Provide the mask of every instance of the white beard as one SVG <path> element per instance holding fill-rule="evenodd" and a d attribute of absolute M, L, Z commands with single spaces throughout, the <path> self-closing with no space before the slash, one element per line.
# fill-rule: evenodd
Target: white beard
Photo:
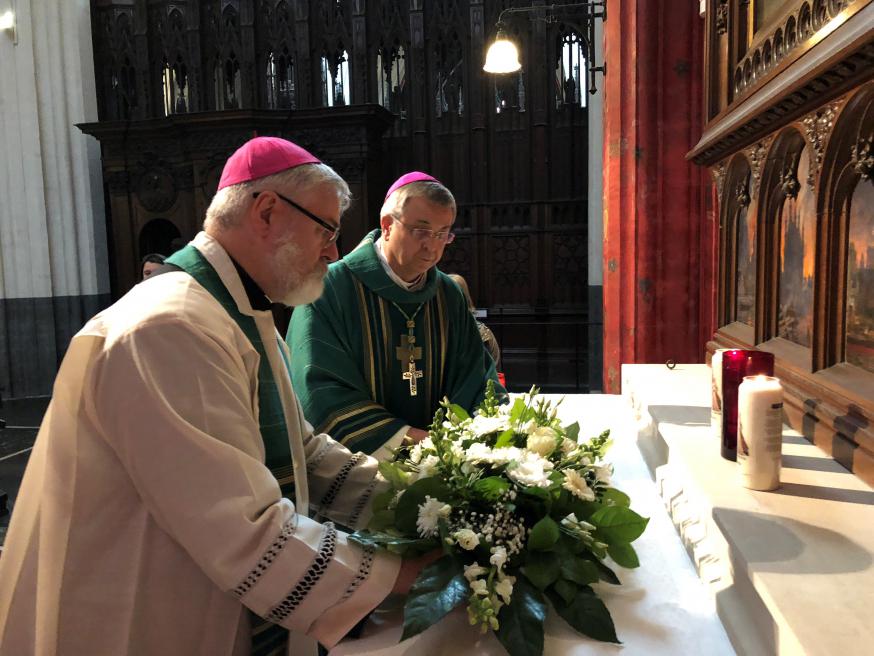
<path fill-rule="evenodd" d="M 281 241 L 271 258 L 276 279 L 282 281 L 282 291 L 281 296 L 272 300 L 290 307 L 311 303 L 320 297 L 324 288 L 324 277 L 328 269 L 320 260 L 316 268 L 308 272 L 300 271 L 299 265 L 300 248 L 290 239 Z"/>

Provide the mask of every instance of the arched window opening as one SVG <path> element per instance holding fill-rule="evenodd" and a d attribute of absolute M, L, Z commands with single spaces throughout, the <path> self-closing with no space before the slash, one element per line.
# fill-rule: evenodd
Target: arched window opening
<path fill-rule="evenodd" d="M 575 31 L 561 35 L 558 61 L 555 70 L 556 94 L 556 106 L 569 105 L 586 106 L 586 63 L 583 39 Z"/>
<path fill-rule="evenodd" d="M 329 107 L 346 105 L 350 105 L 350 90 L 351 86 L 349 72 L 348 53 L 343 49 L 332 61 L 324 55 L 321 59 L 322 93 L 323 106 Z"/>
<path fill-rule="evenodd" d="M 393 46 L 377 50 L 377 68 L 378 90 L 380 104 L 390 111 L 397 115 L 402 119 L 406 119 L 406 109 L 404 95 L 406 80 L 406 61 L 404 47 L 396 42 Z"/>
<path fill-rule="evenodd" d="M 286 47 L 278 54 L 271 52 L 268 55 L 266 72 L 267 82 L 267 94 L 268 106 L 272 109 L 296 109 L 295 71 L 294 59 Z"/>

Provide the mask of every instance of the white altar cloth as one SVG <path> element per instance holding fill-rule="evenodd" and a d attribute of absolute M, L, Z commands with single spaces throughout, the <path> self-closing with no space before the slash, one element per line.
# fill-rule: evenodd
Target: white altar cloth
<path fill-rule="evenodd" d="M 634 544 L 641 563 L 640 569 L 630 570 L 614 567 L 623 585 L 596 584 L 596 589 L 612 614 L 621 646 L 598 642 L 577 634 L 550 609 L 546 624 L 545 656 L 577 656 L 597 654 L 629 656 L 730 655 L 735 653 L 716 614 L 714 600 L 697 575 L 659 496 L 654 483 L 636 445 L 637 430 L 632 427 L 629 407 L 626 400 L 616 395 L 568 395 L 561 406 L 560 416 L 565 422 L 580 421 L 582 436 L 588 438 L 610 427 L 614 444 L 607 457 L 614 465 L 614 485 L 631 496 L 633 510 L 651 519 L 646 531 Z M 361 639 L 343 641 L 330 652 L 330 656 L 466 656 L 470 654 L 497 656 L 507 653 L 492 635 L 482 636 L 467 623 L 466 612 L 459 608 L 436 625 L 412 639 L 399 643 L 402 627 L 402 610 L 396 609 L 375 612 Z"/>

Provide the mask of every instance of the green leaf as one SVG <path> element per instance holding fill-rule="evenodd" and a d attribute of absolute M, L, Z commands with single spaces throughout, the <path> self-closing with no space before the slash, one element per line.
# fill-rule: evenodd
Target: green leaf
<path fill-rule="evenodd" d="M 498 615 L 499 627 L 495 634 L 510 656 L 542 656 L 544 641 L 544 622 L 547 608 L 543 595 L 523 578 L 519 577 L 515 583 L 511 603 L 502 607 Z"/>
<path fill-rule="evenodd" d="M 564 428 L 567 438 L 575 442 L 578 442 L 580 427 L 578 422 L 573 422 L 575 423 L 569 425 Z"/>
<path fill-rule="evenodd" d="M 370 531 L 379 532 L 393 527 L 396 522 L 394 510 L 383 509 L 381 510 L 375 511 L 369 522 L 367 527 Z"/>
<path fill-rule="evenodd" d="M 590 587 L 587 586 L 579 590 L 573 601 L 569 604 L 565 605 L 562 598 L 553 592 L 547 593 L 557 613 L 576 630 L 594 639 L 606 642 L 619 643 L 611 616 L 608 610 L 601 600 L 596 596 Z"/>
<path fill-rule="evenodd" d="M 411 549 L 419 551 L 434 548 L 436 540 L 429 538 L 420 538 L 416 537 L 412 538 L 394 535 L 389 533 L 370 531 L 357 531 L 349 536 L 350 540 L 362 546 L 368 546 L 380 548 L 385 548 L 395 552 L 403 553 L 407 550 Z"/>
<path fill-rule="evenodd" d="M 444 501 L 451 499 L 451 494 L 445 482 L 435 477 L 428 477 L 417 481 L 410 486 L 399 499 L 396 509 L 396 526 L 403 533 L 407 535 L 418 535 L 416 522 L 418 517 L 419 506 L 424 503 L 427 496 Z"/>
<path fill-rule="evenodd" d="M 606 565 L 597 560 L 593 560 L 593 561 L 598 569 L 601 580 L 602 580 L 615 585 L 620 585 L 621 582 L 615 572 Z"/>
<path fill-rule="evenodd" d="M 510 414 L 510 418 L 511 424 L 515 424 L 521 420 L 527 409 L 527 406 L 525 402 L 522 398 L 517 398 L 514 403 L 511 409 Z"/>
<path fill-rule="evenodd" d="M 640 563 L 636 552 L 632 546 L 626 543 L 616 543 L 608 546 L 608 553 L 615 563 L 623 567 L 631 569 L 639 567 Z"/>
<path fill-rule="evenodd" d="M 602 503 L 605 505 L 612 505 L 624 507 L 629 507 L 630 503 L 630 497 L 626 494 L 615 488 L 605 488 L 602 493 Z"/>
<path fill-rule="evenodd" d="M 552 548 L 558 540 L 560 536 L 560 532 L 558 524 L 549 516 L 545 516 L 533 526 L 528 537 L 527 545 L 530 550 L 546 550 Z"/>
<path fill-rule="evenodd" d="M 474 493 L 481 498 L 491 501 L 497 500 L 500 496 L 506 492 L 509 487 L 509 483 L 505 478 L 498 476 L 493 476 L 481 479 L 475 482 L 473 486 Z"/>
<path fill-rule="evenodd" d="M 462 421 L 470 418 L 470 416 L 466 410 L 459 405 L 453 403 L 448 406 L 452 414 L 460 421 Z"/>
<path fill-rule="evenodd" d="M 558 554 L 551 552 L 531 552 L 526 563 L 521 569 L 522 572 L 529 581 L 540 590 L 543 590 L 558 580 L 561 572 L 561 560 Z"/>
<path fill-rule="evenodd" d="M 643 532 L 649 520 L 642 517 L 629 508 L 617 506 L 605 506 L 598 510 L 589 517 L 588 521 L 598 527 L 600 534 L 604 536 L 609 544 L 618 543 L 630 543 L 639 537 Z"/>
<path fill-rule="evenodd" d="M 374 512 L 387 509 L 394 498 L 396 491 L 392 489 L 388 489 L 383 492 L 374 496 L 373 498 L 372 507 Z"/>
<path fill-rule="evenodd" d="M 553 586 L 554 591 L 563 599 L 565 603 L 569 605 L 575 598 L 578 590 L 577 586 L 571 582 L 560 578 Z"/>
<path fill-rule="evenodd" d="M 422 570 L 411 589 L 404 608 L 404 628 L 401 640 L 405 640 L 418 634 L 437 622 L 458 605 L 467 599 L 470 593 L 469 585 L 463 575 L 463 566 L 450 556 L 445 556 Z"/>
<path fill-rule="evenodd" d="M 496 442 L 494 448 L 499 448 L 509 446 L 513 444 L 515 433 L 514 429 L 508 429 L 501 433 Z"/>
<path fill-rule="evenodd" d="M 386 480 L 388 480 L 395 489 L 400 490 L 406 488 L 409 483 L 410 476 L 408 472 L 403 471 L 400 466 L 396 463 L 388 461 L 381 461 L 378 465 L 378 470 Z"/>
<path fill-rule="evenodd" d="M 587 585 L 595 582 L 599 580 L 599 571 L 596 565 L 592 562 L 586 559 L 577 557 L 561 559 L 561 576 L 565 579 L 581 585 Z"/>

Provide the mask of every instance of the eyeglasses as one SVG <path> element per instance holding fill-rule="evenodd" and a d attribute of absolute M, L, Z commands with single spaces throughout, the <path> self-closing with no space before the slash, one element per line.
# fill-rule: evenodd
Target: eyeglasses
<path fill-rule="evenodd" d="M 394 221 L 398 222 L 418 240 L 423 242 L 430 239 L 436 240 L 438 242 L 448 244 L 453 242 L 455 238 L 455 234 L 447 230 L 437 232 L 427 228 L 415 227 L 411 227 L 399 219 L 393 217 Z"/>
<path fill-rule="evenodd" d="M 326 241 L 326 245 L 336 242 L 340 233 L 340 226 L 335 226 L 317 216 L 294 201 L 279 193 L 274 191 L 273 193 L 278 197 L 319 225 L 329 233 L 329 237 Z M 253 192 L 253 198 L 257 198 L 262 192 Z"/>

